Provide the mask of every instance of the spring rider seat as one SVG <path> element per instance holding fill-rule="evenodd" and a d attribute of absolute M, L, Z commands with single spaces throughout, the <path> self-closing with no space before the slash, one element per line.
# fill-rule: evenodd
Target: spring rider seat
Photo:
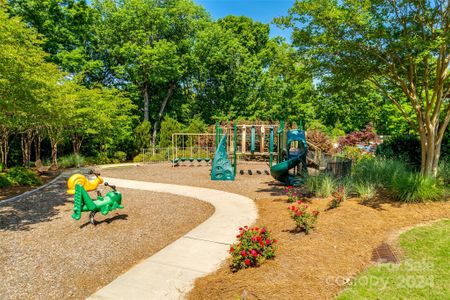
<path fill-rule="evenodd" d="M 104 198 L 98 190 L 96 200 L 91 199 L 87 191 L 94 191 L 103 181 L 99 174 L 91 171 L 90 173 L 96 175 L 96 179 L 89 181 L 83 174 L 75 174 L 70 177 L 68 181 L 68 187 L 67 194 L 74 194 L 74 205 L 72 218 L 79 221 L 82 212 L 90 212 L 89 216 L 91 224 L 95 225 L 95 221 L 94 217 L 97 212 L 101 212 L 102 215 L 106 215 L 111 211 L 125 208 L 121 205 L 122 197 L 121 193 L 117 191 L 115 186 L 111 185 L 106 182 L 103 184 L 107 187 L 111 187 L 112 191 L 109 191 Z"/>

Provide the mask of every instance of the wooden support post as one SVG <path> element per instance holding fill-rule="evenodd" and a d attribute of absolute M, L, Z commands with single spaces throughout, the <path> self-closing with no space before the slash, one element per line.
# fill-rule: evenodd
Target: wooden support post
<path fill-rule="evenodd" d="M 263 126 L 261 126 L 261 137 L 260 148 L 260 152 L 261 154 L 265 152 L 265 127 Z"/>
<path fill-rule="evenodd" d="M 246 154 L 246 126 L 243 126 L 242 129 L 242 143 L 241 147 L 242 149 L 242 153 Z"/>

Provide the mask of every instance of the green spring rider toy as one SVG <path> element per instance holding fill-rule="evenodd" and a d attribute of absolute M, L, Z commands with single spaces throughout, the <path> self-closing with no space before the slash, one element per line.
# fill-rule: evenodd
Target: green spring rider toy
<path fill-rule="evenodd" d="M 97 191 L 97 199 L 95 200 L 91 199 L 83 184 L 85 181 L 88 185 L 90 182 L 86 180 L 80 180 L 78 183 L 76 179 L 82 179 L 83 175 L 79 174 L 75 174 L 70 177 L 68 182 L 75 182 L 74 186 L 75 190 L 74 197 L 74 206 L 73 211 L 72 218 L 78 221 L 81 217 L 82 212 L 90 212 L 89 217 L 91 224 L 95 225 L 96 223 L 94 218 L 97 212 L 99 212 L 103 215 L 106 215 L 110 212 L 117 209 L 121 209 L 125 208 L 121 205 L 122 197 L 121 193 L 116 190 L 116 186 L 111 185 L 106 182 L 103 184 L 107 187 L 111 187 L 112 191 L 110 191 L 103 197 L 99 191 Z M 104 181 L 100 178 L 98 174 L 91 172 L 97 176 L 96 180 L 100 179 L 102 183 Z"/>

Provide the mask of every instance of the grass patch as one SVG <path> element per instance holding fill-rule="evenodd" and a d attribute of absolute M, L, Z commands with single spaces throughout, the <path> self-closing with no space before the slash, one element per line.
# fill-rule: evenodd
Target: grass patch
<path fill-rule="evenodd" d="M 399 265 L 388 264 L 372 267 L 361 274 L 354 280 L 352 286 L 344 290 L 337 298 L 341 300 L 352 299 L 450 299 L 450 220 L 445 220 L 426 227 L 418 227 L 405 233 L 400 236 L 400 244 L 404 251 L 407 258 Z"/>
<path fill-rule="evenodd" d="M 401 161 L 384 159 L 365 159 L 356 164 L 353 170 L 352 177 L 354 191 L 363 197 L 374 195 L 374 189 L 383 188 L 390 194 L 393 199 L 403 202 L 412 202 L 435 201 L 444 199 L 448 191 L 436 178 L 424 177 L 409 168 L 406 164 Z"/>
<path fill-rule="evenodd" d="M 66 168 L 77 167 L 81 167 L 85 165 L 85 159 L 83 156 L 76 154 L 70 154 L 72 155 L 65 156 L 58 158 L 58 163 L 60 167 Z"/>
<path fill-rule="evenodd" d="M 321 174 L 322 175 L 314 176 L 309 176 L 305 182 L 306 188 L 309 192 L 313 194 L 317 197 L 323 197 L 323 198 L 331 196 L 337 187 L 337 183 L 335 179 L 332 177 L 327 175 Z"/>

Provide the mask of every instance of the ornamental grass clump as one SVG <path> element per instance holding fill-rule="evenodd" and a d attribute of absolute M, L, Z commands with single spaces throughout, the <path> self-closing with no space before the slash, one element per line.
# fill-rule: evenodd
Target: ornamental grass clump
<path fill-rule="evenodd" d="M 303 205 L 302 201 L 298 201 L 298 204 L 288 207 L 291 215 L 291 218 L 295 221 L 296 225 L 296 230 L 305 232 L 305 234 L 309 234 L 311 230 L 315 227 L 319 213 L 319 211 L 315 210 L 311 212 L 308 211 L 308 205 Z"/>
<path fill-rule="evenodd" d="M 332 199 L 329 203 L 328 205 L 328 209 L 333 209 L 339 207 L 344 201 L 346 197 L 345 187 L 339 187 L 332 195 Z"/>
<path fill-rule="evenodd" d="M 275 257 L 276 245 L 275 247 L 276 240 L 272 238 L 270 232 L 265 227 L 259 228 L 258 227 L 248 228 L 248 225 L 240 228 L 237 237 L 240 241 L 231 246 L 229 251 L 232 256 L 231 268 L 232 272 L 236 272 L 241 269 L 260 266 L 266 259 L 271 259 Z"/>
<path fill-rule="evenodd" d="M 288 196 L 288 201 L 289 203 L 293 203 L 299 201 L 301 196 L 300 197 L 300 192 L 295 188 L 292 186 L 288 186 L 285 190 L 286 195 Z"/>

